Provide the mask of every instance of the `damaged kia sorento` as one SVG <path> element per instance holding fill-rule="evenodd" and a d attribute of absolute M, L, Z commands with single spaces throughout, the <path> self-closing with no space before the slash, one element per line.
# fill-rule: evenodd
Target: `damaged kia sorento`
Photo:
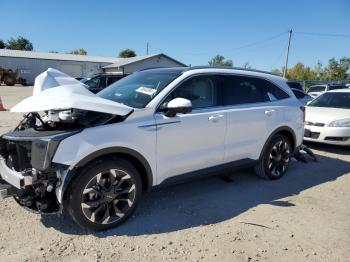
<path fill-rule="evenodd" d="M 254 166 L 257 174 L 264 178 L 274 180 L 283 176 L 288 167 L 292 153 L 301 145 L 303 134 L 303 113 L 302 106 L 288 86 L 286 79 L 268 73 L 250 70 L 202 67 L 153 69 L 136 72 L 108 87 L 96 95 L 90 92 L 84 84 L 55 69 L 49 69 L 36 78 L 33 94 L 12 108 L 11 112 L 24 113 L 24 117 L 17 127 L 0 137 L 0 199 L 12 196 L 19 205 L 38 213 L 59 213 L 66 210 L 76 223 L 85 228 L 97 231 L 115 227 L 130 217 L 144 192 L 157 185 L 177 180 L 181 177 L 191 177 L 206 173 L 212 174 L 243 166 Z"/>

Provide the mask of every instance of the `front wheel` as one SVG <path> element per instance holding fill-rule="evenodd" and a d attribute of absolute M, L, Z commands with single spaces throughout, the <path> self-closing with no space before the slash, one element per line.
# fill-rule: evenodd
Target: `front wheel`
<path fill-rule="evenodd" d="M 281 178 L 285 173 L 289 165 L 290 161 L 291 153 L 292 153 L 290 141 L 286 137 L 282 135 L 275 135 L 272 139 L 268 145 L 266 146 L 261 158 L 260 158 L 259 162 L 255 168 L 255 173 L 259 176 L 263 178 L 273 180 Z"/>
<path fill-rule="evenodd" d="M 132 214 L 135 209 L 136 205 L 140 198 L 142 189 L 140 176 L 136 168 L 130 163 L 123 159 L 115 159 L 111 160 L 101 160 L 91 164 L 82 169 L 72 183 L 68 192 L 68 210 L 74 221 L 84 228 L 95 231 L 105 230 L 116 226 L 124 222 Z"/>

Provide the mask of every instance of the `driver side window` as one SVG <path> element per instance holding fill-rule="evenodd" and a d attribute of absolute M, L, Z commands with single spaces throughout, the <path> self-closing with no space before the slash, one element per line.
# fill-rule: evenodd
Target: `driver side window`
<path fill-rule="evenodd" d="M 167 103 L 173 99 L 178 98 L 184 98 L 190 100 L 192 104 L 193 109 L 213 107 L 218 106 L 218 102 L 219 98 L 218 93 L 218 79 L 214 76 L 196 76 L 187 80 L 183 83 L 178 86 L 167 98 L 164 102 L 163 106 Z"/>

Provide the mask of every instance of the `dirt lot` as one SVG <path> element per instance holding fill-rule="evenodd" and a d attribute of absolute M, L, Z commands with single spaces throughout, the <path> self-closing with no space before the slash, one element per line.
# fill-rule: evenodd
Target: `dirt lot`
<path fill-rule="evenodd" d="M 286 176 L 278 181 L 266 181 L 256 178 L 249 169 L 231 174 L 232 182 L 227 182 L 217 177 L 209 178 L 180 185 L 173 186 L 147 194 L 132 219 L 120 227 L 103 233 L 89 234 L 80 229 L 67 216 L 42 216 L 33 214 L 21 208 L 11 199 L 0 202 L 0 261 L 165 261 L 169 260 L 188 261 L 349 261 L 350 253 L 350 150 L 336 147 L 311 145 L 318 157 L 319 163 L 307 163 L 293 162 Z M 10 107 L 31 93 L 31 87 L 0 87 L 0 95 L 6 107 Z M 0 112 L 0 132 L 2 133 L 14 126 L 22 116 L 6 112 Z"/>

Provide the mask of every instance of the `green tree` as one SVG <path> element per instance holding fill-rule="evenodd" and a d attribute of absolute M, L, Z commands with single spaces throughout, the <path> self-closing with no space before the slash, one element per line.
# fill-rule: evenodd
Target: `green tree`
<path fill-rule="evenodd" d="M 54 50 L 51 50 L 47 52 L 51 53 L 60 53 L 58 51 Z"/>
<path fill-rule="evenodd" d="M 126 49 L 121 51 L 120 52 L 118 56 L 121 58 L 126 58 L 135 57 L 136 55 L 135 51 L 134 51 L 130 49 Z"/>
<path fill-rule="evenodd" d="M 217 55 L 209 61 L 208 62 L 209 65 L 212 66 L 221 66 L 232 67 L 233 65 L 233 64 L 232 60 L 225 60 L 225 57 L 221 55 L 217 54 L 219 55 Z"/>
<path fill-rule="evenodd" d="M 0 49 L 5 49 L 6 46 L 4 41 L 1 39 L 0 40 Z"/>
<path fill-rule="evenodd" d="M 334 58 L 330 59 L 327 66 L 324 71 L 324 80 L 344 80 L 348 79 L 349 76 L 348 71 L 350 67 L 350 58 L 348 57 L 343 57 L 338 61 Z"/>
<path fill-rule="evenodd" d="M 80 49 L 76 49 L 70 52 L 68 52 L 68 54 L 81 55 L 87 55 L 87 51 L 85 49 L 81 48 Z"/>
<path fill-rule="evenodd" d="M 18 50 L 32 51 L 33 49 L 33 44 L 27 39 L 21 36 L 20 36 L 16 39 L 15 39 L 11 37 L 7 42 L 5 46 L 7 49 Z"/>
<path fill-rule="evenodd" d="M 312 80 L 316 79 L 316 75 L 314 71 L 309 67 L 306 66 L 302 63 L 300 62 L 298 63 L 288 70 L 287 71 L 286 77 L 289 79 L 294 80 Z"/>

